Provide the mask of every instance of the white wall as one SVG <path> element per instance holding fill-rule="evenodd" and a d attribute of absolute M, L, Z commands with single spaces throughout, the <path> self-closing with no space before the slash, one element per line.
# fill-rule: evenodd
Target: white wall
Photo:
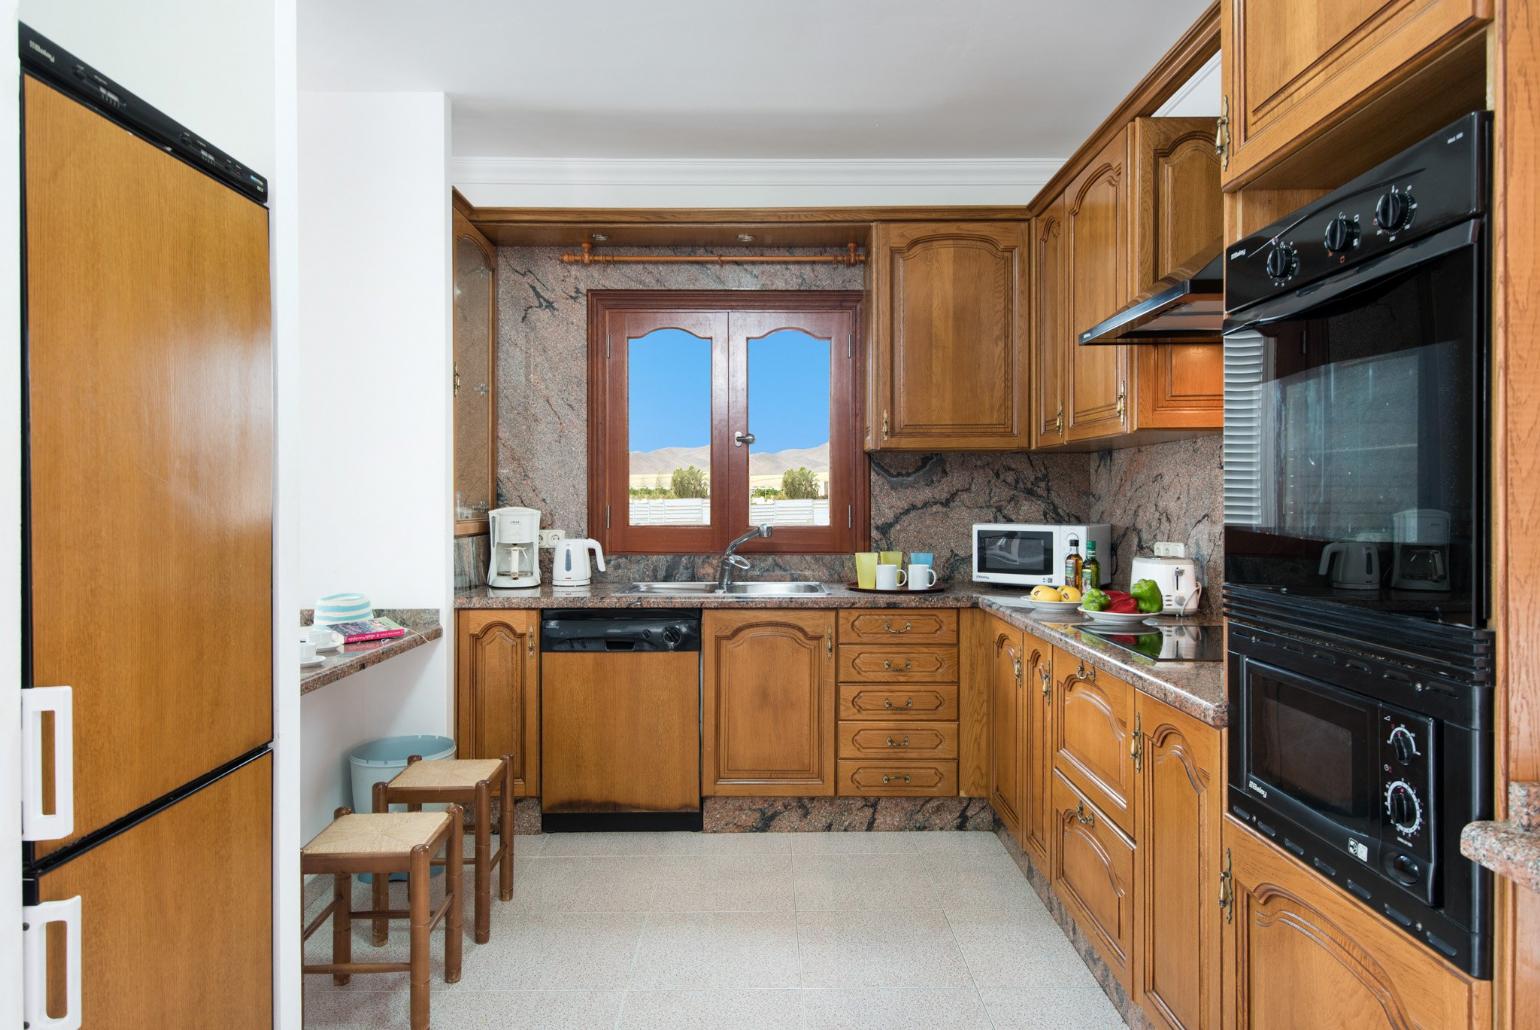
<path fill-rule="evenodd" d="M 449 110 L 443 93 L 300 93 L 300 334 L 304 365 L 300 422 L 301 450 L 300 588 L 304 607 L 324 593 L 353 589 L 365 593 L 376 607 L 439 608 L 446 626 L 452 615 L 450 414 Z M 451 723 L 451 641 L 444 639 L 303 698 L 303 833 L 314 833 L 347 798 L 345 754 L 360 742 L 398 733 L 446 733 Z"/>
<path fill-rule="evenodd" d="M 273 74 L 274 70 L 274 3 L 227 0 L 19 0 L 20 20 L 263 175 L 271 177 L 275 152 Z"/>
<path fill-rule="evenodd" d="M 1221 112 L 1221 54 L 1215 54 L 1154 113 L 1159 117 L 1218 117 Z"/>

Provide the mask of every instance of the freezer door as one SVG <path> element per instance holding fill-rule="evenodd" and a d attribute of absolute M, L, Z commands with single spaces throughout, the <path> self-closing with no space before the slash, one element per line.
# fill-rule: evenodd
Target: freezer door
<path fill-rule="evenodd" d="M 29 497 L 26 509 L 30 686 L 70 684 L 74 700 L 74 829 L 63 841 L 36 845 L 40 857 L 267 743 L 271 736 L 271 472 L 272 404 L 267 212 L 261 207 L 30 76 L 24 79 L 25 258 Z"/>
<path fill-rule="evenodd" d="M 45 904 L 79 898 L 78 968 L 71 970 L 69 931 L 61 920 L 46 926 L 46 969 L 27 971 L 46 990 L 45 1013 L 57 1019 L 70 1015 L 70 995 L 78 990 L 80 1025 L 87 1027 L 174 1027 L 269 1028 L 272 1021 L 272 914 L 271 753 L 266 753 L 39 876 L 37 899 Z"/>

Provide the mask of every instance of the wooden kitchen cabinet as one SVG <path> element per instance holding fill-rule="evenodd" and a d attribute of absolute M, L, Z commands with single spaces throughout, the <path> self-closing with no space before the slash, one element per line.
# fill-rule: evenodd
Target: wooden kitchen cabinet
<path fill-rule="evenodd" d="M 1492 15 L 1492 0 L 1339 0 L 1333 3 L 1300 3 L 1295 0 L 1228 0 L 1222 5 L 1221 37 L 1224 124 L 1221 135 L 1224 188 L 1231 189 L 1258 178 L 1324 133 L 1358 120 L 1333 156 L 1356 162 L 1354 151 L 1368 151 L 1370 164 L 1398 148 L 1394 141 L 1384 150 L 1381 143 L 1405 132 L 1401 147 L 1457 116 L 1470 103 L 1435 81 L 1413 91 L 1402 91 L 1415 119 L 1419 108 L 1435 108 L 1425 129 L 1411 128 L 1391 110 L 1372 111 L 1374 103 L 1475 33 Z M 1355 164 L 1340 173 L 1339 183 L 1363 168 Z M 1334 185 L 1328 182 L 1298 181 L 1291 185 Z"/>
<path fill-rule="evenodd" d="M 1060 772 L 1053 776 L 1053 885 L 1082 932 L 1089 938 L 1124 989 L 1129 989 L 1134 947 L 1135 843 Z"/>
<path fill-rule="evenodd" d="M 931 684 L 907 686 L 855 683 L 841 683 L 839 687 L 839 720 L 949 720 L 955 723 L 959 716 L 959 688 L 957 684 Z"/>
<path fill-rule="evenodd" d="M 703 612 L 702 793 L 706 795 L 775 795 L 826 796 L 834 794 L 836 774 L 834 612 L 777 610 L 721 611 Z"/>
<path fill-rule="evenodd" d="M 1324 1026 L 1363 1028 L 1480 1027 L 1491 1026 L 1491 981 L 1474 981 L 1321 876 L 1229 816 L 1223 820 L 1223 896 L 1230 908 L 1223 923 L 1223 1006 L 1226 1027 L 1249 1028 Z"/>
<path fill-rule="evenodd" d="M 842 643 L 868 643 L 886 645 L 909 644 L 943 644 L 956 645 L 958 641 L 958 612 L 954 610 L 890 609 L 869 610 L 853 609 L 839 611 L 839 638 Z"/>
<path fill-rule="evenodd" d="M 1133 832 L 1135 778 L 1133 739 L 1135 728 L 1135 690 L 1130 684 L 1056 647 L 1052 664 L 1058 681 L 1051 718 L 1054 749 L 1053 766 L 1125 832 Z"/>
<path fill-rule="evenodd" d="M 1021 838 L 1024 785 L 1023 747 L 1024 743 L 1023 704 L 1025 664 L 1023 631 L 999 619 L 991 619 L 992 663 L 989 687 L 990 751 L 989 801 L 996 815 L 1019 842 Z"/>
<path fill-rule="evenodd" d="M 898 683 L 921 682 L 957 682 L 959 674 L 959 659 L 957 646 L 888 646 L 856 644 L 844 644 L 840 647 L 839 664 L 839 677 L 842 682 L 881 682 Z"/>
<path fill-rule="evenodd" d="M 514 794 L 520 797 L 539 796 L 540 730 L 538 643 L 539 613 L 535 611 L 484 609 L 468 609 L 459 611 L 457 621 L 456 732 L 458 758 L 496 758 L 511 754 L 514 767 Z"/>
<path fill-rule="evenodd" d="M 1030 445 L 1027 381 L 1027 237 L 1025 221 L 962 223 L 876 223 L 870 248 L 871 306 L 867 419 L 868 450 L 1024 450 Z"/>
<path fill-rule="evenodd" d="M 1033 429 L 1032 447 L 1039 448 L 1066 443 L 1065 390 L 1070 353 L 1068 348 L 1069 332 L 1068 302 L 1069 284 L 1065 229 L 1065 198 L 1061 196 L 1033 222 L 1032 315 L 1031 345 L 1032 371 L 1030 418 Z"/>
<path fill-rule="evenodd" d="M 1128 130 L 1118 133 L 1067 186 L 1064 201 L 1064 220 L 1068 330 L 1063 344 L 1067 349 L 1065 385 L 1065 439 L 1075 441 L 1115 435 L 1128 429 L 1126 393 L 1130 370 L 1127 346 L 1079 347 L 1077 334 L 1115 313 L 1129 301 L 1130 221 L 1128 158 Z"/>
<path fill-rule="evenodd" d="M 1023 790 L 1020 841 L 1024 850 L 1046 875 L 1052 869 L 1052 797 L 1051 785 L 1053 749 L 1050 745 L 1053 686 L 1053 648 L 1029 636 L 1026 640 L 1026 665 L 1022 707 L 1023 737 Z"/>
<path fill-rule="evenodd" d="M 1220 839 L 1224 805 L 1223 734 L 1141 691 L 1135 698 L 1135 764 L 1137 780 L 1134 838 L 1137 842 L 1134 924 L 1136 960 L 1132 995 L 1155 1023 L 1188 1030 L 1221 1026 L 1220 944 L 1224 917 L 1217 900 L 1222 851 Z"/>

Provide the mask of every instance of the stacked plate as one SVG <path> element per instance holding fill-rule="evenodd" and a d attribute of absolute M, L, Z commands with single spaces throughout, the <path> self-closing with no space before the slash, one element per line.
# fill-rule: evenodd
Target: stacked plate
<path fill-rule="evenodd" d="M 314 622 L 318 624 L 334 624 L 373 619 L 373 611 L 369 601 L 364 595 L 356 593 L 334 593 L 319 598 L 315 605 Z"/>

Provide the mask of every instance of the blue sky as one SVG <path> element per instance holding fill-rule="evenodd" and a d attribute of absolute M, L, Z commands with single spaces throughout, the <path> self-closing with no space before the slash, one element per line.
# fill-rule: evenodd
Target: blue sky
<path fill-rule="evenodd" d="M 660 329 L 632 342 L 629 351 L 630 407 L 629 450 L 648 451 L 666 447 L 693 447 L 710 443 L 710 342 L 678 329 Z M 755 453 L 816 446 L 829 441 L 830 343 L 789 328 L 749 342 L 749 429 L 756 435 Z"/>

